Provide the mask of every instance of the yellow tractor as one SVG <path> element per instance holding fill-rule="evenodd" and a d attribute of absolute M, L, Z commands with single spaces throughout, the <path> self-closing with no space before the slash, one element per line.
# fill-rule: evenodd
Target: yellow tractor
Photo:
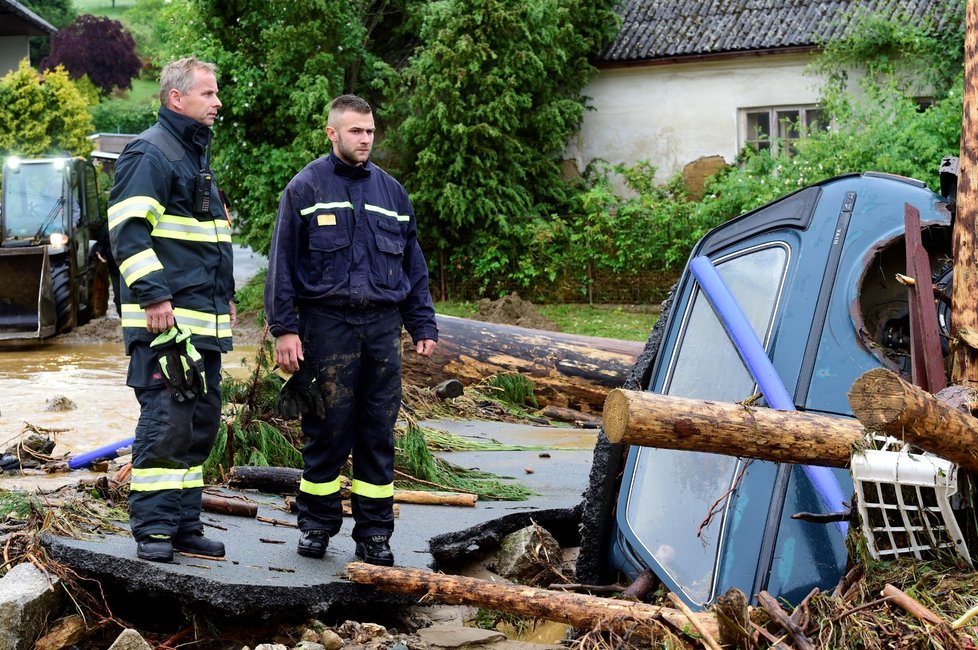
<path fill-rule="evenodd" d="M 51 158 L 24 160 L 13 157 L 4 161 L 0 213 L 0 341 L 19 339 L 43 339 L 69 330 L 105 313 L 107 292 L 96 290 L 97 263 L 90 254 L 91 245 L 101 223 L 96 171 L 91 162 L 81 158 Z"/>

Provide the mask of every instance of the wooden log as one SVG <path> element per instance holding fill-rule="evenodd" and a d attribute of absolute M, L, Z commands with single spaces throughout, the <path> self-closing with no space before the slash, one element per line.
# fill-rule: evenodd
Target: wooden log
<path fill-rule="evenodd" d="M 458 397 L 462 395 L 464 391 L 464 386 L 458 379 L 449 379 L 444 381 L 443 381 L 434 387 L 433 391 L 440 399 L 448 399 Z"/>
<path fill-rule="evenodd" d="M 405 381 L 416 385 L 431 386 L 454 377 L 467 386 L 503 372 L 519 372 L 534 382 L 536 399 L 540 407 L 551 405 L 578 410 L 587 413 L 600 413 L 605 398 L 609 390 L 623 385 L 631 369 L 644 347 L 643 342 L 574 335 L 438 315 L 439 341 L 433 356 L 424 357 L 415 353 L 410 338 L 405 335 L 403 361 Z"/>
<path fill-rule="evenodd" d="M 497 582 L 403 567 L 381 567 L 359 562 L 347 564 L 347 575 L 353 582 L 372 585 L 383 591 L 417 596 L 450 604 L 462 604 L 488 608 L 566 624 L 586 631 L 601 626 L 622 633 L 638 623 L 634 633 L 647 638 L 655 635 L 659 620 L 665 620 L 681 630 L 689 625 L 686 615 L 674 609 L 634 602 Z M 712 613 L 693 614 L 702 627 L 714 637 L 717 632 L 716 621 Z"/>
<path fill-rule="evenodd" d="M 804 633 L 781 608 L 777 602 L 767 591 L 762 591 L 757 594 L 758 603 L 779 626 L 789 633 L 794 642 L 794 647 L 800 650 L 815 650 L 815 646 L 811 642 Z"/>
<path fill-rule="evenodd" d="M 599 417 L 593 414 L 586 414 L 576 410 L 558 407 L 550 405 L 540 410 L 540 415 L 551 420 L 555 420 L 575 424 L 583 428 L 597 428 L 601 426 L 601 421 Z"/>
<path fill-rule="evenodd" d="M 418 490 L 395 490 L 394 495 L 394 499 L 395 503 L 404 503 L 430 505 L 443 505 L 465 507 L 475 507 L 478 497 L 476 494 L 464 493 L 458 493 L 438 492 Z"/>
<path fill-rule="evenodd" d="M 976 227 L 978 223 L 978 149 L 975 145 L 978 140 L 978 3 L 967 1 L 965 21 L 963 115 L 961 134 L 955 218 L 952 235 L 952 247 L 954 262 L 954 278 L 951 306 L 951 336 L 961 341 L 973 338 L 961 334 L 978 332 L 978 312 L 975 307 L 974 297 L 978 294 L 978 261 L 976 257 Z M 951 384 L 978 384 L 978 349 L 960 342 L 952 347 Z"/>
<path fill-rule="evenodd" d="M 616 389 L 609 393 L 604 410 L 604 433 L 611 442 L 680 450 L 691 450 L 776 461 L 835 467 L 847 467 L 853 446 L 864 438 L 863 427 L 855 420 L 809 413 L 749 407 L 739 404 L 682 398 L 645 392 Z"/>
<path fill-rule="evenodd" d="M 938 625 L 945 623 L 944 619 L 922 604 L 898 588 L 891 584 L 886 584 L 881 592 L 881 595 L 888 598 L 903 609 L 914 616 L 920 621 Z"/>
<path fill-rule="evenodd" d="M 235 496 L 226 496 L 203 492 L 201 500 L 201 507 L 205 511 L 244 517 L 253 518 L 257 516 L 258 507 L 257 503 Z"/>
<path fill-rule="evenodd" d="M 903 440 L 957 464 L 971 472 L 978 472 L 978 419 L 944 402 L 905 381 L 898 375 L 881 367 L 862 374 L 853 384 L 849 394 L 849 401 L 854 413 L 866 428 Z"/>
<path fill-rule="evenodd" d="M 227 477 L 228 486 L 235 489 L 251 489 L 270 494 L 297 494 L 302 472 L 300 469 L 279 467 L 245 466 L 233 466 L 229 471 Z"/>

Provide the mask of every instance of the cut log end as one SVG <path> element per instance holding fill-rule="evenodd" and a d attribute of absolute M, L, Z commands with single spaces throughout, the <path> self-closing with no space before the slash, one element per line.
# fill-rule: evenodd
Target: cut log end
<path fill-rule="evenodd" d="M 603 426 L 604 432 L 610 442 L 615 443 L 621 442 L 628 429 L 628 396 L 620 389 L 613 389 L 609 393 L 605 401 L 603 415 Z"/>

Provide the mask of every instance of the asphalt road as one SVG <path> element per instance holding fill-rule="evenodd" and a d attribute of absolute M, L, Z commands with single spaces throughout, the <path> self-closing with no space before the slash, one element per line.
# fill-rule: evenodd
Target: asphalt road
<path fill-rule="evenodd" d="M 52 557 L 82 574 L 97 577 L 119 608 L 129 602 L 159 601 L 163 606 L 187 608 L 225 619 L 270 622 L 324 616 L 334 607 L 384 604 L 406 604 L 415 600 L 402 596 L 389 595 L 345 580 L 345 564 L 355 561 L 350 520 L 345 521 L 341 533 L 332 539 L 324 560 L 305 558 L 295 552 L 298 535 L 294 516 L 285 510 L 281 495 L 244 494 L 259 503 L 258 519 L 204 513 L 205 534 L 226 543 L 227 555 L 223 561 L 178 555 L 170 565 L 136 559 L 134 541 L 126 533 L 85 540 L 48 536 L 43 539 Z M 473 508 L 401 504 L 391 543 L 398 566 L 438 570 L 439 561 L 457 561 L 494 551 L 502 537 L 535 521 L 545 527 L 577 531 L 577 509 L 589 478 L 592 450 L 581 445 L 582 431 L 575 429 L 467 421 L 442 423 L 440 427 L 465 436 L 521 445 L 548 446 L 549 450 L 454 452 L 441 455 L 456 465 L 484 470 L 524 485 L 537 494 L 526 501 L 479 501 Z"/>

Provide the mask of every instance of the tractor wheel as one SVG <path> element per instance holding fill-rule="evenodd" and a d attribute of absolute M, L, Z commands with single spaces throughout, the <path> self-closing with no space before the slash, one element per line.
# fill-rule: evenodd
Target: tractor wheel
<path fill-rule="evenodd" d="M 86 291 L 84 296 L 79 294 L 79 300 L 77 320 L 78 327 L 84 325 L 90 321 L 95 314 L 94 290 L 96 279 L 96 266 L 90 263 L 86 271 Z"/>
<path fill-rule="evenodd" d="M 56 323 L 56 333 L 62 333 L 68 327 L 71 320 L 72 302 L 71 296 L 70 265 L 66 259 L 52 263 L 51 273 L 53 293 L 57 316 Z"/>

